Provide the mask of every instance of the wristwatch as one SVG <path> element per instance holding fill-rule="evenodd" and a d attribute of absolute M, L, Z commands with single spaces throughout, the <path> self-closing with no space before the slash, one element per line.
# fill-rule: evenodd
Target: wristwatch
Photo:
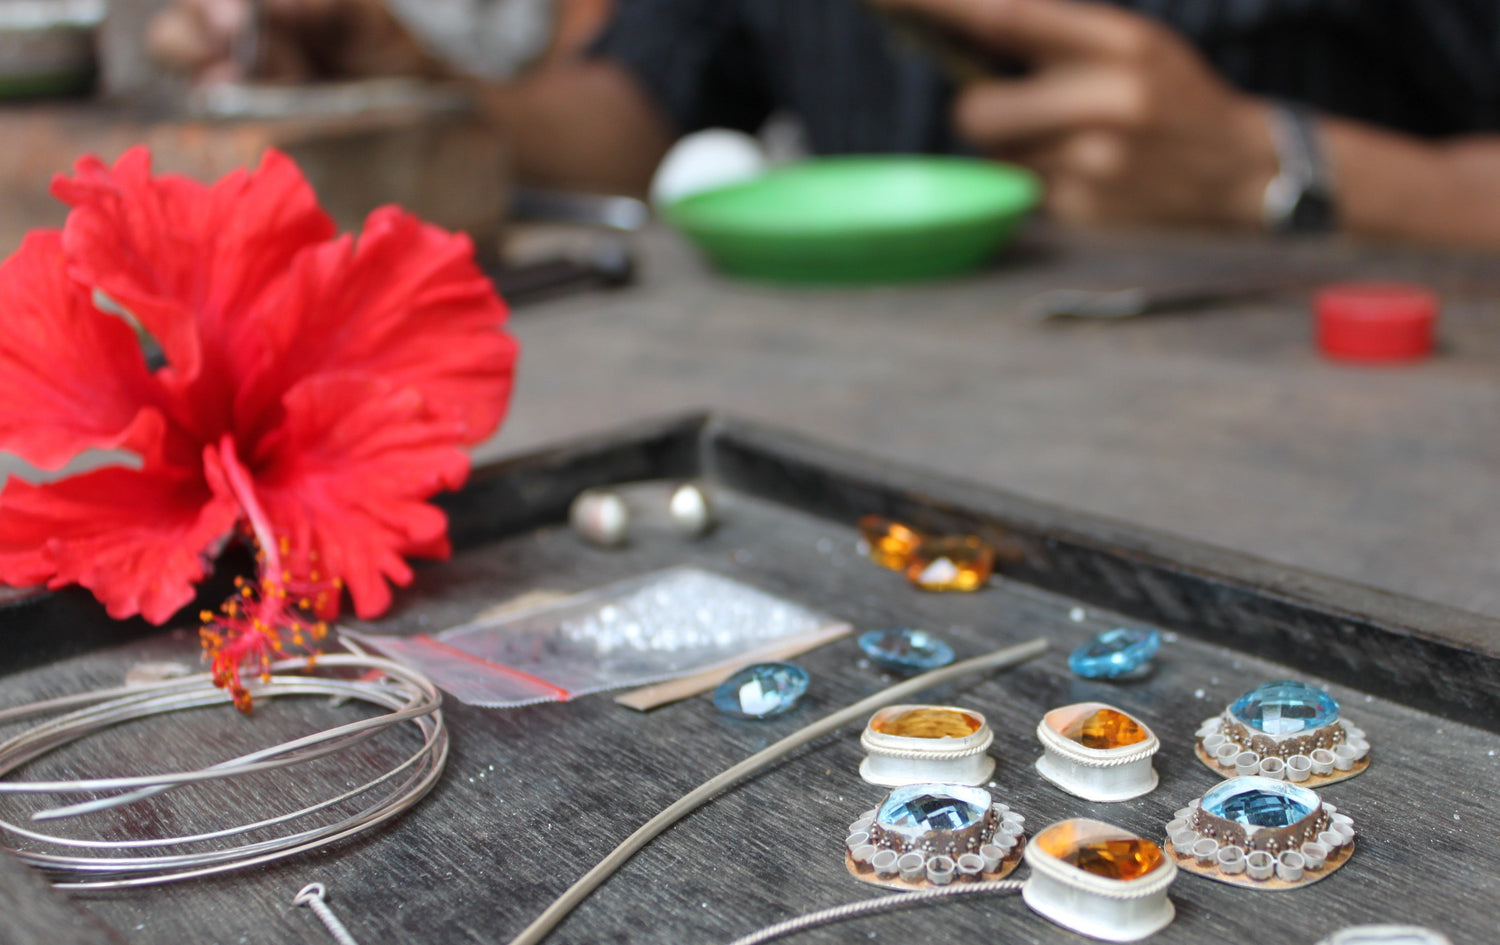
<path fill-rule="evenodd" d="M 1262 205 L 1263 219 L 1267 230 L 1274 233 L 1293 234 L 1327 233 L 1337 229 L 1337 219 L 1331 171 L 1322 153 L 1317 115 L 1312 110 L 1293 103 L 1273 102 L 1268 113 L 1272 138 L 1279 162 L 1278 174 L 1267 184 Z"/>

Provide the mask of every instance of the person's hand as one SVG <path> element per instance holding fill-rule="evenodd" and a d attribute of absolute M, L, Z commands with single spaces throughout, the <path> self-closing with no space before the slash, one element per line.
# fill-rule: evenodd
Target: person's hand
<path fill-rule="evenodd" d="M 1279 167 L 1262 103 L 1229 87 L 1183 38 L 1160 24 L 1130 12 L 1084 0 L 879 0 L 884 6 L 921 12 L 971 37 L 977 43 L 1031 67 L 1023 77 L 979 80 L 960 90 L 953 116 L 960 134 L 986 155 L 1029 165 L 1048 181 L 1047 207 L 1057 218 L 1074 223 L 1137 221 L 1259 226 L 1264 189 Z"/>
<path fill-rule="evenodd" d="M 442 71 L 390 14 L 379 0 L 175 0 L 152 22 L 148 35 L 149 52 L 161 64 L 205 82 L 259 78 L 294 81 L 322 78 L 353 78 L 383 75 L 437 75 Z"/>
<path fill-rule="evenodd" d="M 160 65 L 206 82 L 244 79 L 257 51 L 253 48 L 259 41 L 250 0 L 175 0 L 153 18 L 147 33 L 148 53 Z"/>

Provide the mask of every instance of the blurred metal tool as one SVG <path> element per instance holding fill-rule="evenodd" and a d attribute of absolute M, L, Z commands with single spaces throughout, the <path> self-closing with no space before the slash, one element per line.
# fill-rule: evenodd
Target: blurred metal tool
<path fill-rule="evenodd" d="M 625 239 L 607 237 L 594 240 L 584 251 L 495 270 L 490 274 L 497 290 L 505 300 L 513 306 L 571 291 L 595 288 L 615 288 L 631 284 L 635 277 L 635 259 Z"/>
<path fill-rule="evenodd" d="M 187 103 L 188 112 L 201 117 L 219 120 L 265 120 L 287 118 L 335 118 L 372 112 L 421 109 L 429 112 L 463 114 L 474 109 L 472 97 L 464 90 L 456 86 L 404 78 L 378 78 L 299 85 L 277 85 L 240 82 L 218 83 L 193 89 Z"/>
<path fill-rule="evenodd" d="M 520 187 L 513 194 L 510 211 L 513 220 L 586 224 L 625 231 L 634 231 L 642 229 L 650 219 L 650 210 L 643 201 L 628 196 L 587 194 Z"/>
<path fill-rule="evenodd" d="M 1270 296 L 1293 286 L 1290 281 L 1277 279 L 1208 282 L 1157 287 L 1133 287 L 1105 290 L 1060 289 L 1046 291 L 1022 300 L 1017 308 L 1026 316 L 1038 320 L 1065 318 L 1116 320 L 1142 315 L 1195 310 Z"/>

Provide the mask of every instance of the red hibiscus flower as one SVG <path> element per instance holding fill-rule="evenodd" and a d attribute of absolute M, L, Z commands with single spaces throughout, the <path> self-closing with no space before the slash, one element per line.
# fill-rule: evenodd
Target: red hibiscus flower
<path fill-rule="evenodd" d="M 87 586 L 117 619 L 137 614 L 160 624 L 189 602 L 219 549 L 236 531 L 254 533 L 269 580 L 260 595 L 295 598 L 323 586 L 347 587 L 356 613 L 371 618 L 390 606 L 390 584 L 409 584 L 408 556 L 443 557 L 449 552 L 445 516 L 426 500 L 465 481 L 470 464 L 464 448 L 493 433 L 506 410 L 517 347 L 502 328 L 507 310 L 473 261 L 471 243 L 389 206 L 371 213 L 359 238 L 338 237 L 303 176 L 286 156 L 269 151 L 257 171 L 232 173 L 210 187 L 176 175 L 151 176 L 149 153 L 136 148 L 111 167 L 86 157 L 52 189 L 71 209 L 63 230 L 34 232 L 0 268 L 0 448 L 50 470 L 91 449 L 128 450 L 137 460 L 38 486 L 13 477 L 0 495 L 0 582 L 17 586 Z M 133 325 L 160 346 L 166 364 L 150 368 Z M 335 610 L 338 593 L 304 605 Z M 239 641 L 251 658 L 267 641 Z"/>

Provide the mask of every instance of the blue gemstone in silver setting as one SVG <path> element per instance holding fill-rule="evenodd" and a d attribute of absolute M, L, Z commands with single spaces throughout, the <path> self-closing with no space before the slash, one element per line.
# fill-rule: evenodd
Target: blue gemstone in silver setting
<path fill-rule="evenodd" d="M 908 785 L 891 791 L 877 810 L 876 821 L 881 827 L 913 840 L 934 831 L 964 831 L 982 823 L 991 805 L 990 794 L 980 788 L 948 784 L 927 783 Z"/>
<path fill-rule="evenodd" d="M 1068 660 L 1070 669 L 1080 677 L 1109 679 L 1128 678 L 1142 674 L 1158 651 L 1161 643 L 1160 633 L 1152 629 L 1114 628 L 1096 635 L 1088 643 L 1072 652 Z"/>
<path fill-rule="evenodd" d="M 1316 811 L 1321 803 L 1316 793 L 1308 789 L 1279 780 L 1257 777 L 1243 777 L 1227 781 L 1212 789 L 1202 797 L 1200 804 L 1203 811 L 1213 816 L 1251 827 L 1276 829 L 1291 826 Z"/>
<path fill-rule="evenodd" d="M 1230 706 L 1229 713 L 1251 729 L 1273 736 L 1293 735 L 1318 729 L 1339 719 L 1339 705 L 1327 692 L 1304 683 L 1292 680 L 1280 680 L 1266 683 L 1244 694 Z"/>
<path fill-rule="evenodd" d="M 924 630 L 908 628 L 867 631 L 859 637 L 857 643 L 866 656 L 883 668 L 897 673 L 912 674 L 939 668 L 953 662 L 955 655 L 953 649 L 946 643 Z"/>
<path fill-rule="evenodd" d="M 810 681 L 808 673 L 798 665 L 782 662 L 769 662 L 750 665 L 738 671 L 721 683 L 715 690 L 713 696 L 714 705 L 724 714 L 737 718 L 762 719 L 774 717 L 789 711 L 796 706 L 806 692 Z"/>

